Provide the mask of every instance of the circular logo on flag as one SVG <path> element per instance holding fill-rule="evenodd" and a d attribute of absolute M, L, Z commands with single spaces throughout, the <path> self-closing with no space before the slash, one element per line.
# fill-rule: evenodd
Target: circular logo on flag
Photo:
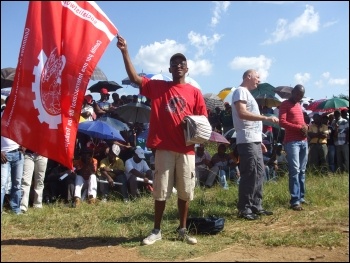
<path fill-rule="evenodd" d="M 61 123 L 61 108 L 60 104 L 61 94 L 61 75 L 66 62 L 65 56 L 59 56 L 56 47 L 47 58 L 44 51 L 42 49 L 38 57 L 39 61 L 38 65 L 34 67 L 35 81 L 32 85 L 32 90 L 35 94 L 34 106 L 39 112 L 38 118 L 42 124 L 44 122 L 48 124 L 50 129 L 57 129 L 59 124 Z"/>

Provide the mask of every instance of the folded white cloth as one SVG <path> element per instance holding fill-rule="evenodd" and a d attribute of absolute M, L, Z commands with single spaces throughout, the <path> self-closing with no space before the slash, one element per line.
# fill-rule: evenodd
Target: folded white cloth
<path fill-rule="evenodd" d="M 192 115 L 190 116 L 186 116 L 185 118 L 187 125 L 186 129 L 184 130 L 185 138 L 185 142 L 187 146 L 193 144 L 198 144 L 203 143 L 209 140 L 210 136 L 211 136 L 212 128 L 206 116 L 202 115 Z"/>

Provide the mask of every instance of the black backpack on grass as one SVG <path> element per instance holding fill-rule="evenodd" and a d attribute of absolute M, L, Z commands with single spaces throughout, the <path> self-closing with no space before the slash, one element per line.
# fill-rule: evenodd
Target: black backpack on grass
<path fill-rule="evenodd" d="M 225 219 L 214 216 L 211 216 L 207 217 L 189 217 L 186 224 L 187 226 L 187 230 L 192 233 L 195 234 L 206 234 L 213 235 L 218 233 L 222 231 L 224 227 Z"/>

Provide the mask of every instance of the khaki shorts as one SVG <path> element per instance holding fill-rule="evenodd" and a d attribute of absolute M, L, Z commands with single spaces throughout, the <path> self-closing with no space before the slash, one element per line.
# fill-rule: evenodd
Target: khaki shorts
<path fill-rule="evenodd" d="M 173 187 L 175 187 L 177 191 L 178 198 L 182 200 L 187 201 L 193 200 L 194 195 L 195 179 L 195 155 L 183 154 L 171 151 L 161 150 L 156 149 L 155 158 L 155 170 L 153 184 L 153 199 L 160 201 L 164 201 L 170 198 L 172 191 Z"/>

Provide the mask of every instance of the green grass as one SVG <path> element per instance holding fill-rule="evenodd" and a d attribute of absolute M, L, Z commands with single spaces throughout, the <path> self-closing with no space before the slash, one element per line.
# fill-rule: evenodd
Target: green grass
<path fill-rule="evenodd" d="M 329 248 L 335 246 L 348 246 L 348 238 L 342 234 L 342 229 L 348 228 L 349 218 L 349 174 L 339 174 L 328 176 L 306 174 L 306 199 L 311 203 L 304 206 L 305 210 L 299 212 L 289 209 L 288 176 L 280 177 L 277 182 L 269 182 L 264 184 L 264 195 L 263 202 L 264 208 L 274 212 L 274 216 L 264 217 L 255 221 L 247 221 L 237 218 L 237 207 L 238 187 L 229 181 L 229 190 L 224 190 L 218 185 L 209 189 L 195 188 L 195 199 L 190 204 L 189 216 L 202 216 L 217 215 L 226 219 L 224 230 L 215 236 L 197 235 L 198 244 L 194 246 L 188 245 L 176 240 L 175 230 L 178 226 L 176 194 L 168 201 L 162 223 L 162 232 L 163 240 L 152 245 L 152 249 L 140 245 L 141 240 L 149 233 L 153 226 L 153 200 L 151 196 L 145 196 L 135 201 L 124 204 L 118 199 L 104 203 L 99 203 L 92 205 L 84 203 L 78 208 L 65 207 L 62 203 L 46 206 L 42 209 L 36 209 L 30 208 L 27 216 L 3 215 L 1 221 L 2 240 L 19 239 L 45 239 L 60 240 L 65 243 L 75 239 L 75 244 L 81 242 L 92 242 L 92 246 L 119 245 L 131 249 L 150 260 L 165 261 L 180 260 L 198 257 L 208 252 L 215 252 L 234 245 L 257 246 L 277 246 L 314 247 L 320 246 Z"/>

